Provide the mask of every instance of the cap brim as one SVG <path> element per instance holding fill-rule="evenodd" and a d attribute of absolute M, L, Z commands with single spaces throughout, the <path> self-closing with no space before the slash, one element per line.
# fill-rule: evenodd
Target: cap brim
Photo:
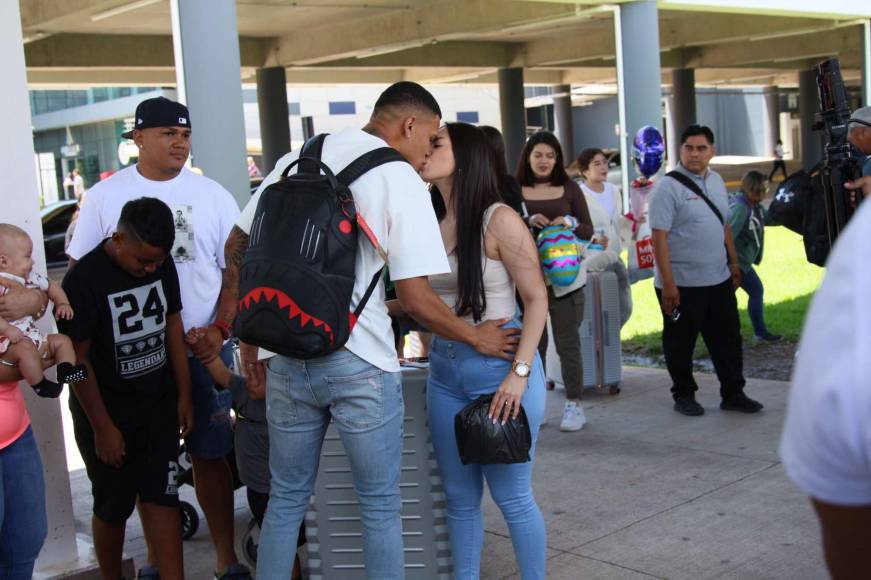
<path fill-rule="evenodd" d="M 131 130 L 121 134 L 121 137 L 127 139 L 132 139 L 134 134 L 135 130 Z"/>

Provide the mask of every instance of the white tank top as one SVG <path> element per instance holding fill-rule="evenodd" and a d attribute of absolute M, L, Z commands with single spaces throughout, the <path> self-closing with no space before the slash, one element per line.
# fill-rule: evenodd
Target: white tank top
<path fill-rule="evenodd" d="M 516 311 L 515 284 L 504 265 L 502 261 L 491 259 L 486 256 L 484 245 L 482 240 L 483 283 L 486 301 L 486 310 L 482 315 L 481 322 L 495 319 L 514 318 Z M 456 307 L 458 283 L 457 279 L 458 265 L 457 257 L 455 251 L 447 257 L 452 272 L 428 277 L 430 285 L 446 305 L 452 309 Z M 495 203 L 485 210 L 482 227 L 482 239 L 486 231 L 490 220 L 497 207 L 509 207 L 503 203 Z M 470 324 L 474 324 L 472 314 L 461 317 Z"/>

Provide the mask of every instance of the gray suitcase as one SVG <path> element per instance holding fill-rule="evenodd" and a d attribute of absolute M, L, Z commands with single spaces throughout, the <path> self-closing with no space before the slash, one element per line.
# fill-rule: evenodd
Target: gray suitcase
<path fill-rule="evenodd" d="M 450 580 L 453 569 L 446 520 L 444 492 L 432 448 L 425 410 L 426 369 L 404 369 L 402 373 L 405 410 L 403 455 L 401 480 L 402 518 L 406 574 L 408 578 L 431 580 Z M 306 516 L 308 567 L 311 580 L 333 579 L 352 580 L 366 578 L 363 556 L 361 526 L 350 466 L 336 428 L 331 424 L 326 433 L 313 498 Z"/>
<path fill-rule="evenodd" d="M 610 271 L 598 272 L 592 271 L 587 273 L 587 280 L 585 288 L 584 319 L 579 329 L 581 342 L 584 387 L 595 387 L 601 390 L 609 389 L 612 394 L 619 392 L 619 386 L 622 380 L 622 351 L 620 337 L 621 319 L 618 281 L 615 273 Z"/>

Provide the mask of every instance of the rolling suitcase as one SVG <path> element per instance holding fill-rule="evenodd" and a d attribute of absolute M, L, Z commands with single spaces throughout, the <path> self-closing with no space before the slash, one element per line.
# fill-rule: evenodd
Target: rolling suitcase
<path fill-rule="evenodd" d="M 587 273 L 587 282 L 585 287 L 584 318 L 579 330 L 580 334 L 583 369 L 583 387 L 595 387 L 603 391 L 607 387 L 613 395 L 618 393 L 622 377 L 622 351 L 620 339 L 620 331 L 621 325 L 618 282 L 616 274 L 610 271 L 599 272 L 591 271 Z"/>
<path fill-rule="evenodd" d="M 595 387 L 603 391 L 607 388 L 611 394 L 618 394 L 622 378 L 622 350 L 620 340 L 620 330 L 621 324 L 617 275 L 613 272 L 588 271 L 586 284 L 584 288 L 584 319 L 579 328 L 583 369 L 583 388 Z M 546 362 L 546 376 L 557 384 L 562 385 L 562 375 L 560 362 L 549 320 L 545 331 L 549 335 Z"/>

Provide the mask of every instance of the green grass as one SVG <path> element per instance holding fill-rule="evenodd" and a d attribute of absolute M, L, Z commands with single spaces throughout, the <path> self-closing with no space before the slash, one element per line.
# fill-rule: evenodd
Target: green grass
<path fill-rule="evenodd" d="M 821 282 L 824 270 L 806 261 L 801 237 L 783 227 L 766 227 L 764 257 L 762 264 L 755 267 L 765 287 L 765 314 L 766 324 L 772 332 L 794 341 L 798 340 L 811 297 Z M 653 286 L 653 280 L 649 279 L 632 285 L 633 315 L 621 331 L 624 352 L 651 355 L 661 354 L 661 341 L 662 319 Z M 740 288 L 737 293 L 744 345 L 750 346 L 753 332 L 747 312 L 747 295 Z M 704 356 L 706 352 L 703 342 L 699 340 L 696 356 Z"/>

